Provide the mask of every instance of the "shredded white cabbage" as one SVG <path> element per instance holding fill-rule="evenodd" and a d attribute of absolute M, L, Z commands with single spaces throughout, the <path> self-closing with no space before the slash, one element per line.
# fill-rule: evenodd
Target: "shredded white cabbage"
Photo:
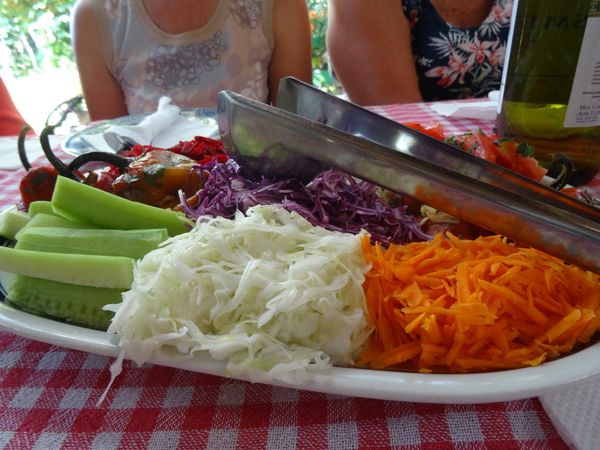
<path fill-rule="evenodd" d="M 221 218 L 201 217 L 192 231 L 170 239 L 160 248 L 136 263 L 132 289 L 125 293 L 121 304 L 106 307 L 116 313 L 108 332 L 118 334 L 126 356 L 141 365 L 163 346 L 171 346 L 186 358 L 201 350 L 207 350 L 214 359 L 227 360 L 226 374 L 246 374 L 254 381 L 282 380 L 294 384 L 322 377 L 322 372 L 333 365 L 353 364 L 370 332 L 364 314 L 366 306 L 362 285 L 365 273 L 369 270 L 361 251 L 360 236 L 329 231 L 314 226 L 297 214 L 272 206 L 258 206 L 247 210 L 247 217 L 239 213 L 233 221 Z"/>

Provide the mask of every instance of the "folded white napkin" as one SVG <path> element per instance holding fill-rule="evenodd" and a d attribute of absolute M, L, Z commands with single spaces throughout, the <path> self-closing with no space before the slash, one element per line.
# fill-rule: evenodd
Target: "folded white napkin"
<path fill-rule="evenodd" d="M 104 138 L 110 147 L 116 151 L 122 148 L 124 142 L 132 145 L 148 145 L 153 142 L 154 138 L 170 127 L 180 115 L 180 108 L 174 105 L 170 105 L 171 99 L 167 97 L 160 97 L 158 104 L 157 112 L 146 117 L 140 124 L 133 126 L 111 126 L 108 130 L 104 132 Z"/>
<path fill-rule="evenodd" d="M 18 153 L 18 148 L 17 144 L 18 140 L 18 136 L 9 136 L 7 137 L 0 137 L 0 170 L 18 170 L 22 168 L 22 165 Z M 25 148 L 28 160 L 32 163 L 39 157 L 44 154 L 38 136 L 31 135 L 26 137 Z M 62 141 L 69 137 L 66 135 L 57 136 L 51 135 L 49 137 L 49 141 L 52 148 L 58 147 Z"/>
<path fill-rule="evenodd" d="M 430 108 L 437 113 L 443 116 L 457 118 L 461 118 L 485 120 L 495 120 L 497 115 L 498 95 L 498 91 L 493 91 L 488 94 L 488 99 L 480 101 L 448 102 L 437 102 L 430 105 Z"/>
<path fill-rule="evenodd" d="M 90 147 L 88 151 L 95 150 L 99 151 L 114 152 L 122 149 L 122 140 L 132 144 L 149 145 L 159 148 L 168 148 L 177 144 L 181 141 L 191 141 L 196 135 L 216 139 L 220 138 L 217 124 L 209 124 L 189 119 L 181 115 L 179 107 L 169 104 L 171 99 L 163 96 L 160 100 L 157 112 L 146 117 L 140 124 L 133 126 L 112 126 L 102 134 L 82 134 L 79 138 Z"/>
<path fill-rule="evenodd" d="M 541 396 L 540 400 L 544 408 L 558 432 L 566 443 L 575 450 L 598 450 L 600 446 L 600 379 L 580 386 Z"/>

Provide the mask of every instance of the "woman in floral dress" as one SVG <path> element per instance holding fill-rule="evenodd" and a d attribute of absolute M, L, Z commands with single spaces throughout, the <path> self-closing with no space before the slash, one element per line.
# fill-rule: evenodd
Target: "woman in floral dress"
<path fill-rule="evenodd" d="M 499 89 L 506 50 L 513 0 L 376 0 L 368 2 L 361 0 L 329 0 L 328 50 L 336 76 L 351 101 L 364 105 L 401 103 L 484 97 L 492 90 Z"/>

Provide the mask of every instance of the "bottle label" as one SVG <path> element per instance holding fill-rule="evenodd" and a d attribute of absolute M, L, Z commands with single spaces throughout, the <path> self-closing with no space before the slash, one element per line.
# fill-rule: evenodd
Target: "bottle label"
<path fill-rule="evenodd" d="M 600 125 L 600 44 L 600 0 L 592 0 L 592 2 L 579 57 L 564 123 L 564 127 L 587 127 Z"/>

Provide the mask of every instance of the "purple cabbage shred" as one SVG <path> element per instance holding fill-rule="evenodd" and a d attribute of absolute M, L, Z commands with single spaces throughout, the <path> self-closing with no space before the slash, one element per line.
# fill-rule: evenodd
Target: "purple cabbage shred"
<path fill-rule="evenodd" d="M 295 211 L 315 226 L 320 226 L 332 231 L 346 232 L 356 234 L 364 229 L 370 234 L 372 243 L 378 242 L 384 246 L 428 240 L 432 237 L 423 232 L 415 217 L 404 213 L 406 206 L 390 207 L 383 202 L 377 193 L 378 187 L 365 181 L 357 181 L 353 178 L 336 170 L 325 170 L 306 186 L 294 179 L 281 181 L 262 180 L 252 181 L 240 175 L 240 168 L 233 162 L 220 163 L 212 162 L 202 166 L 198 166 L 198 170 L 208 173 L 204 187 L 192 198 L 181 197 L 184 212 L 187 217 L 195 220 L 202 216 L 221 216 L 229 219 L 233 218 L 237 210 L 245 213 L 249 207 L 257 205 L 279 205 L 289 211 Z"/>

